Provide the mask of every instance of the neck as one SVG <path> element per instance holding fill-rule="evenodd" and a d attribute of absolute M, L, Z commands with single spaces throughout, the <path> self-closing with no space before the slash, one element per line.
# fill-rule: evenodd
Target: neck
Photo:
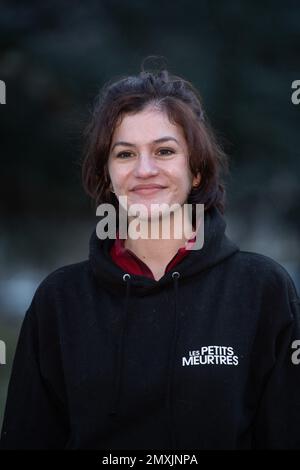
<path fill-rule="evenodd" d="M 172 259 L 180 248 L 185 246 L 186 242 L 193 236 L 193 231 L 190 219 L 185 215 L 178 221 L 172 212 L 169 224 L 165 223 L 163 218 L 158 218 L 150 222 L 146 221 L 139 221 L 136 219 L 130 219 L 129 224 L 133 223 L 137 233 L 141 234 L 140 238 L 134 239 L 131 235 L 131 230 L 128 230 L 128 237 L 125 241 L 125 247 L 130 250 L 138 257 L 146 263 L 163 267 Z"/>

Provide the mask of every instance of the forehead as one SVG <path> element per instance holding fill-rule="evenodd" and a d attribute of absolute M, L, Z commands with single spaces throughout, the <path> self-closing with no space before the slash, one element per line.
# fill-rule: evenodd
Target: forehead
<path fill-rule="evenodd" d="M 172 136 L 179 140 L 183 141 L 184 139 L 182 128 L 178 125 L 170 121 L 166 113 L 157 109 L 149 108 L 134 114 L 125 114 L 122 118 L 119 124 L 115 129 L 113 135 L 113 141 L 118 139 L 123 140 L 127 140 L 133 143 L 146 140 L 149 141 L 157 139 L 166 135 Z"/>

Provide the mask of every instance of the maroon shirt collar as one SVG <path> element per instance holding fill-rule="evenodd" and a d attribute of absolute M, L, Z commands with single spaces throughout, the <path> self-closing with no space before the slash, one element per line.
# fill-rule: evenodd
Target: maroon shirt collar
<path fill-rule="evenodd" d="M 110 254 L 113 260 L 120 268 L 129 273 L 136 275 L 140 275 L 154 279 L 153 273 L 152 272 L 147 265 L 130 250 L 125 248 L 124 239 L 119 239 L 119 233 L 117 232 L 116 239 L 110 250 Z M 166 267 L 165 272 L 166 273 L 173 269 L 183 258 L 189 254 L 189 250 L 185 246 L 180 248 L 174 257 L 170 261 Z M 189 244 L 194 244 L 196 236 L 188 241 Z"/>

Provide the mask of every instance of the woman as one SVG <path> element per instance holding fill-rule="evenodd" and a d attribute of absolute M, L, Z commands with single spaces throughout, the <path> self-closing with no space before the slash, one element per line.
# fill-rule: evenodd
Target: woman
<path fill-rule="evenodd" d="M 9 389 L 1 442 L 2 448 L 187 449 L 300 448 L 300 370 L 296 346 L 299 339 L 299 299 L 293 282 L 283 267 L 265 256 L 242 251 L 226 236 L 224 214 L 225 192 L 221 177 L 228 164 L 207 121 L 197 92 L 190 83 L 163 70 L 157 73 L 142 72 L 137 76 L 126 77 L 104 87 L 97 103 L 87 134 L 88 141 L 83 168 L 84 187 L 98 205 L 109 203 L 119 210 L 121 197 L 126 197 L 128 222 L 158 228 L 160 236 L 167 211 L 158 216 L 152 205 L 164 203 L 167 208 L 176 203 L 180 214 L 186 204 L 193 205 L 193 215 L 181 219 L 188 230 L 175 237 L 176 222 L 175 213 L 170 213 L 170 234 L 168 238 L 120 236 L 120 219 L 118 219 L 115 239 L 99 237 L 96 229 L 91 235 L 89 260 L 60 268 L 51 274 L 38 287 L 24 320 L 15 357 Z M 204 228 L 204 243 L 201 249 L 193 249 L 199 233 Z M 196 204 L 204 204 L 204 220 L 196 220 Z M 130 212 L 136 203 L 145 208 L 143 213 Z"/>

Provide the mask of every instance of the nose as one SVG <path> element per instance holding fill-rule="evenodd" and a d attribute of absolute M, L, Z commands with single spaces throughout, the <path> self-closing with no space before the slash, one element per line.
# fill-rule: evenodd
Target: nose
<path fill-rule="evenodd" d="M 137 160 L 134 170 L 134 175 L 135 177 L 146 178 L 150 176 L 154 176 L 158 174 L 159 170 L 156 164 L 155 160 L 151 155 L 144 153 L 142 154 L 141 154 Z"/>

